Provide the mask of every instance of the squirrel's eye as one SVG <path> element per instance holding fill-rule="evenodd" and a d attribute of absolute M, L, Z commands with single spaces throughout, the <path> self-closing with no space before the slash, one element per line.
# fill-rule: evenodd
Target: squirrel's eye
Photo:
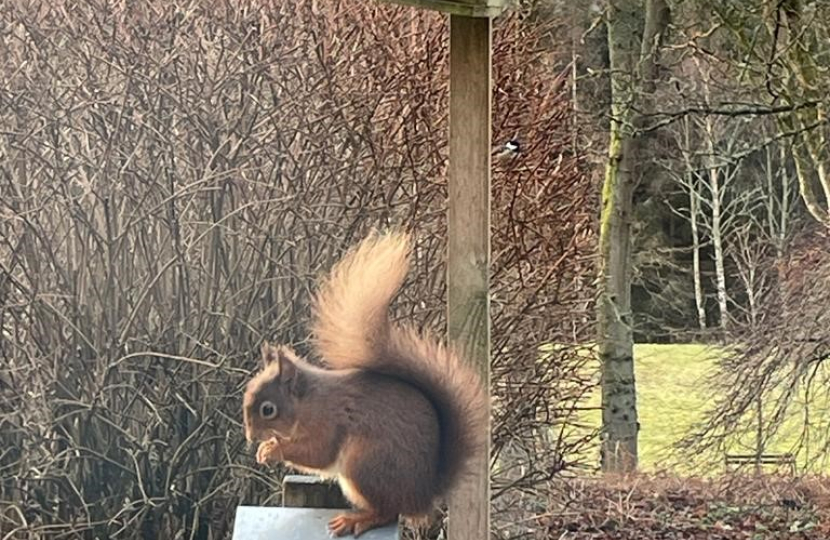
<path fill-rule="evenodd" d="M 260 406 L 260 414 L 263 418 L 267 420 L 276 417 L 277 413 L 277 408 L 275 404 L 269 401 L 264 401 Z"/>

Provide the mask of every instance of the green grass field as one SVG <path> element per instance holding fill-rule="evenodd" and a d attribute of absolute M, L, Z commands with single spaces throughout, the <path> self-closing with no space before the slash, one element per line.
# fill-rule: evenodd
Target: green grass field
<path fill-rule="evenodd" d="M 669 452 L 677 441 L 687 434 L 692 426 L 703 419 L 704 412 L 712 403 L 714 396 L 712 389 L 708 388 L 705 379 L 715 368 L 715 351 L 705 345 L 693 344 L 672 345 L 654 344 L 636 344 L 635 349 L 635 373 L 638 391 L 638 410 L 641 426 L 639 445 L 641 469 L 645 471 L 653 471 L 663 468 L 670 468 L 677 472 L 685 472 L 683 461 L 672 460 Z M 766 452 L 773 453 L 790 451 L 797 439 L 799 431 L 794 427 L 790 430 L 785 427 L 781 434 L 772 441 Z M 729 449 L 729 453 L 753 453 L 754 436 L 749 436 Z M 601 419 L 599 410 L 585 413 L 584 420 L 594 426 L 599 426 Z M 592 397 L 592 405 L 600 405 L 600 396 L 598 390 Z M 707 456 L 717 462 L 723 460 L 722 456 Z M 826 463 L 821 469 L 830 471 Z"/>
<path fill-rule="evenodd" d="M 672 445 L 686 434 L 691 426 L 701 418 L 710 397 L 705 390 L 704 377 L 713 369 L 712 351 L 703 345 L 680 345 L 636 344 L 635 349 L 635 373 L 638 391 L 638 409 L 641 427 L 639 445 L 641 467 L 645 470 L 653 470 L 665 465 Z M 591 411 L 585 418 L 590 424 L 598 426 L 601 420 L 600 411 Z M 592 405 L 600 405 L 600 395 L 598 390 L 592 397 Z"/>

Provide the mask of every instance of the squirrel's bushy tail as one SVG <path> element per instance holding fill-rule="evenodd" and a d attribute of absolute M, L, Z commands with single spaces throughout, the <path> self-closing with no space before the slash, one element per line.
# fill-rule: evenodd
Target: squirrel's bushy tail
<path fill-rule="evenodd" d="M 455 353 L 430 336 L 420 335 L 413 327 L 393 325 L 389 320 L 388 307 L 406 277 L 409 266 L 410 243 L 408 235 L 401 233 L 378 234 L 374 232 L 345 256 L 322 282 L 314 307 L 315 320 L 312 327 L 318 352 L 332 369 L 360 368 L 390 375 L 415 385 L 428 397 L 438 412 L 441 428 L 440 496 L 456 483 L 483 446 L 484 428 L 487 421 L 486 392 L 477 373 Z"/>

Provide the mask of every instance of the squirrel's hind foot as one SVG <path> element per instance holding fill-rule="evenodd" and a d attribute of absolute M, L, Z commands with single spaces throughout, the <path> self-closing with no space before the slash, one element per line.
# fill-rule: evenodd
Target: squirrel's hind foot
<path fill-rule="evenodd" d="M 381 527 L 394 522 L 397 520 L 397 516 L 388 516 L 380 515 L 374 512 L 366 511 L 358 511 L 358 512 L 339 515 L 329 521 L 328 527 L 333 536 L 338 537 L 351 533 L 356 538 L 368 530 Z"/>

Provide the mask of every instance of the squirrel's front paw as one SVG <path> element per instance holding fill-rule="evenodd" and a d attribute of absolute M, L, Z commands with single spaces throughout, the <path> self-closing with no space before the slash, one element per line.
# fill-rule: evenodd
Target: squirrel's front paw
<path fill-rule="evenodd" d="M 282 453 L 278 442 L 276 439 L 273 439 L 260 443 L 260 444 L 257 450 L 257 462 L 260 464 L 268 464 L 281 461 L 281 455 Z"/>

